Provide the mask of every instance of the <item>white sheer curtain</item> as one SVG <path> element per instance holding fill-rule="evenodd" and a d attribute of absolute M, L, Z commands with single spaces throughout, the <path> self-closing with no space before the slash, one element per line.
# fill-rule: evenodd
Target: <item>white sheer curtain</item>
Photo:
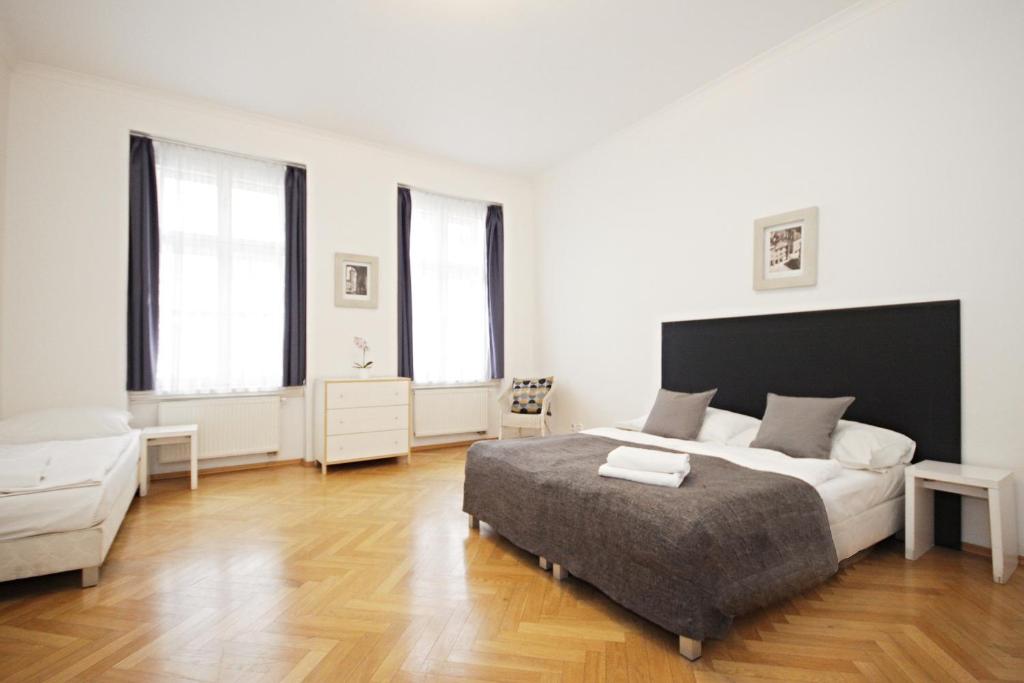
<path fill-rule="evenodd" d="M 486 204 L 413 190 L 411 194 L 412 202 L 410 249 L 414 363 L 416 383 L 465 383 L 487 380 L 489 375 L 489 345 L 486 270 Z"/>
<path fill-rule="evenodd" d="M 159 332 L 156 391 L 166 393 L 193 393 L 247 391 L 281 387 L 283 362 L 285 218 L 284 197 L 285 166 L 176 144 L 155 141 L 160 240 Z"/>

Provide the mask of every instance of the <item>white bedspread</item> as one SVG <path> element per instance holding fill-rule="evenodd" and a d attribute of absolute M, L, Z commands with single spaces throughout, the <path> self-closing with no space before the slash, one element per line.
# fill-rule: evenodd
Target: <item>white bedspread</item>
<path fill-rule="evenodd" d="M 644 433 L 614 428 L 594 428 L 583 433 L 632 443 L 656 446 L 680 452 L 718 457 L 750 469 L 779 473 L 800 479 L 816 488 L 827 481 L 840 475 L 843 471 L 842 465 L 833 460 L 802 458 L 794 458 L 777 451 L 730 446 L 711 442 L 701 442 L 667 438 Z"/>
<path fill-rule="evenodd" d="M 49 457 L 39 458 L 32 454 L 19 456 L 9 455 L 0 459 L 0 494 L 39 487 L 45 471 L 49 463 Z"/>
<path fill-rule="evenodd" d="M 88 528 L 105 520 L 114 502 L 125 488 L 137 486 L 137 473 L 139 453 L 139 431 L 135 430 L 122 436 L 67 442 L 52 442 L 17 446 L 21 455 L 29 452 L 41 457 L 50 456 L 45 479 L 38 488 L 0 495 L 0 541 L 9 540 L 42 534 Z M 0 448 L 0 468 L 5 456 L 12 457 L 8 445 Z M 40 448 L 26 449 L 27 445 Z"/>
<path fill-rule="evenodd" d="M 138 431 L 133 431 L 126 434 L 110 437 L 69 441 L 57 441 L 22 444 L 0 444 L 0 469 L 4 468 L 4 461 L 30 462 L 34 460 L 40 463 L 42 478 L 36 486 L 11 486 L 0 489 L 0 496 L 23 495 L 84 486 L 99 486 L 124 451 L 130 446 L 130 442 L 138 439 Z"/>

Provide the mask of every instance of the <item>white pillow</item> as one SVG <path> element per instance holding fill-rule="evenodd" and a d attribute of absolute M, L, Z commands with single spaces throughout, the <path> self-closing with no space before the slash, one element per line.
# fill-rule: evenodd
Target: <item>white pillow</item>
<path fill-rule="evenodd" d="M 908 437 L 897 432 L 852 421 L 840 420 L 832 436 L 832 445 L 830 457 L 848 468 L 874 470 L 886 469 L 898 464 L 910 463 L 916 449 L 916 443 Z"/>
<path fill-rule="evenodd" d="M 733 412 L 726 410 L 709 407 L 706 412 L 704 421 L 696 440 L 702 442 L 712 442 L 724 444 L 737 435 L 752 428 L 756 430 L 760 424 L 760 420 L 750 416 Z"/>
<path fill-rule="evenodd" d="M 753 428 L 755 433 L 761 421 L 756 418 L 725 410 L 709 407 L 706 412 L 704 420 L 696 441 L 707 442 L 726 443 L 730 438 L 743 431 Z M 642 431 L 648 418 L 646 414 L 639 417 L 615 423 L 616 428 L 632 431 Z M 747 443 L 753 439 L 752 435 Z"/>
<path fill-rule="evenodd" d="M 642 431 L 643 427 L 648 419 L 648 414 L 647 414 L 631 419 L 618 422 L 614 424 L 615 428 L 631 431 Z"/>
<path fill-rule="evenodd" d="M 742 447 L 746 448 L 750 447 L 751 442 L 755 439 L 760 427 L 760 423 L 758 420 L 758 424 L 742 431 L 727 440 L 725 445 Z"/>
<path fill-rule="evenodd" d="M 93 407 L 91 408 L 66 408 L 42 410 L 25 413 L 0 421 L 0 443 L 14 444 L 94 438 L 114 436 L 126 433 L 131 430 L 130 424 L 131 414 L 125 411 L 107 408 Z"/>

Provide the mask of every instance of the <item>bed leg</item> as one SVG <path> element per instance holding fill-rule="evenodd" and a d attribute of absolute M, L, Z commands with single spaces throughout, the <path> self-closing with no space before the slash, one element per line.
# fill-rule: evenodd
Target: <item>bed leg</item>
<path fill-rule="evenodd" d="M 549 560 L 542 556 L 538 556 L 538 561 L 539 567 L 543 570 L 547 571 L 551 568 L 551 564 Z"/>
<path fill-rule="evenodd" d="M 679 651 L 681 655 L 690 661 L 694 661 L 702 656 L 702 641 L 689 638 L 679 635 Z"/>
<path fill-rule="evenodd" d="M 560 581 L 564 580 L 569 577 L 569 572 L 565 569 L 563 565 L 556 563 L 554 563 L 552 567 L 552 572 L 555 579 Z"/>
<path fill-rule="evenodd" d="M 82 588 L 96 586 L 99 580 L 99 573 L 100 567 L 97 566 L 82 568 L 81 571 Z"/>
<path fill-rule="evenodd" d="M 469 515 L 469 527 L 472 529 L 479 529 L 479 519 L 473 515 Z"/>

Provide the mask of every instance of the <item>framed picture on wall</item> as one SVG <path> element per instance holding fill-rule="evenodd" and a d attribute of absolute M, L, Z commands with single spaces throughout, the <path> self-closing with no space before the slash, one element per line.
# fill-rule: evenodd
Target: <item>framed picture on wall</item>
<path fill-rule="evenodd" d="M 754 222 L 754 240 L 753 285 L 755 290 L 764 290 L 815 285 L 817 276 L 818 207 L 811 207 L 760 219 Z"/>
<path fill-rule="evenodd" d="M 335 253 L 335 307 L 378 308 L 378 257 L 343 253 Z"/>

